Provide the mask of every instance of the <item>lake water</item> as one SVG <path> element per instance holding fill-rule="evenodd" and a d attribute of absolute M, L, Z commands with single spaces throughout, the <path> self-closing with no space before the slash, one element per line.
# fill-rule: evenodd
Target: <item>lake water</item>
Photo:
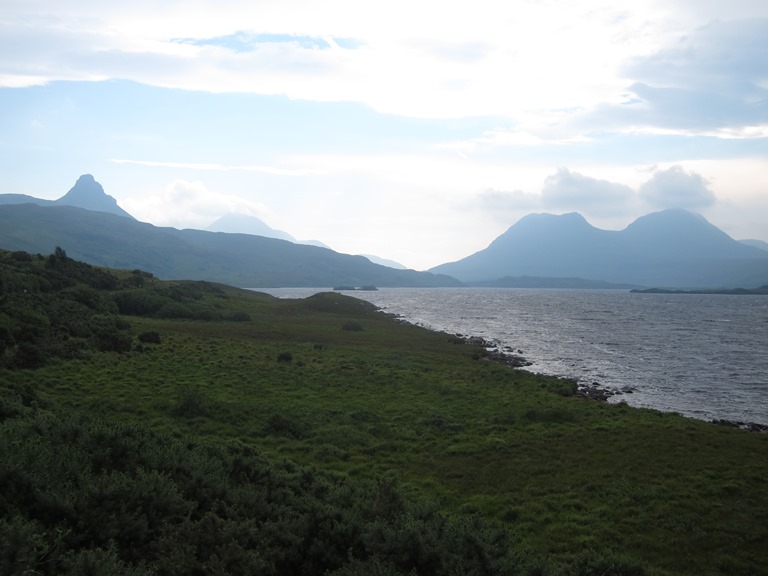
<path fill-rule="evenodd" d="M 445 332 L 481 336 L 518 350 L 533 364 L 529 371 L 572 378 L 587 384 L 597 382 L 606 389 L 633 389 L 633 393 L 614 396 L 611 401 L 625 401 L 631 405 L 676 412 L 700 419 L 723 419 L 768 424 L 768 296 L 634 294 L 627 291 L 466 288 L 386 288 L 370 292 L 346 292 L 416 324 Z M 320 290 L 316 289 L 272 289 L 263 291 L 282 297 L 303 298 Z"/>

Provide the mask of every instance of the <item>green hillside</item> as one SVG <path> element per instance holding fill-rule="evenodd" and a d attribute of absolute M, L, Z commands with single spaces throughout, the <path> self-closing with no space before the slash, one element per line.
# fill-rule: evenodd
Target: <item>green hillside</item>
<path fill-rule="evenodd" d="M 50 256 L 0 250 L 0 574 L 320 574 L 349 575 L 468 574 L 575 575 L 768 574 L 768 436 L 657 412 L 575 397 L 571 383 L 506 367 L 460 338 L 403 323 L 363 301 L 332 292 L 301 300 L 286 300 L 210 282 L 163 282 L 147 272 L 103 269 L 77 262 L 60 249 Z"/>
<path fill-rule="evenodd" d="M 32 203 L 4 205 L 0 204 L 0 247 L 10 250 L 47 254 L 57 246 L 64 246 L 70 256 L 93 265 L 117 268 L 146 270 L 163 279 L 215 281 L 246 288 L 295 286 L 314 287 L 343 285 L 410 286 L 458 286 L 460 282 L 451 277 L 412 270 L 399 270 L 376 264 L 364 257 L 339 253 L 329 249 L 254 235 L 219 233 L 196 230 L 158 227 L 129 218 L 66 205 L 42 206 Z"/>

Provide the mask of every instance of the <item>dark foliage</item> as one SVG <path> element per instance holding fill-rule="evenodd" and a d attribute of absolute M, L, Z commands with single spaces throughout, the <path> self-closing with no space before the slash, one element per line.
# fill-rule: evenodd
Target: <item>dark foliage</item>
<path fill-rule="evenodd" d="M 130 326 L 117 316 L 118 310 L 110 295 L 120 284 L 118 277 L 111 273 L 68 258 L 64 249 L 58 248 L 46 259 L 36 259 L 24 252 L 0 252 L 0 364 L 9 368 L 28 369 L 38 368 L 55 358 L 63 359 L 83 357 L 90 350 L 125 352 L 132 350 L 131 340 L 126 331 Z"/>
<path fill-rule="evenodd" d="M 91 351 L 129 352 L 132 348 L 132 340 L 127 331 L 131 326 L 118 315 L 151 316 L 174 319 L 248 321 L 251 317 L 244 311 L 220 309 L 202 302 L 204 295 L 227 298 L 219 286 L 205 282 L 177 283 L 159 283 L 151 274 L 137 270 L 123 276 L 70 259 L 62 248 L 58 247 L 52 255 L 35 259 L 29 253 L 0 251 L 0 366 L 21 369 L 39 368 L 52 359 L 83 358 Z M 159 343 L 159 336 L 149 336 L 153 340 L 141 340 L 145 342 Z"/>
<path fill-rule="evenodd" d="M 505 536 L 476 519 L 453 521 L 428 504 L 407 505 L 392 477 L 368 485 L 293 464 L 272 465 L 251 448 L 238 443 L 196 446 L 142 427 L 103 421 L 81 413 L 28 408 L 14 398 L 3 398 L 5 418 L 0 421 L 0 540 L 0 574 L 263 574 L 267 575 L 316 574 L 513 574 Z"/>
<path fill-rule="evenodd" d="M 161 338 L 160 334 L 156 331 L 149 331 L 141 333 L 138 337 L 138 340 L 143 343 L 147 343 L 160 344 L 161 342 Z"/>

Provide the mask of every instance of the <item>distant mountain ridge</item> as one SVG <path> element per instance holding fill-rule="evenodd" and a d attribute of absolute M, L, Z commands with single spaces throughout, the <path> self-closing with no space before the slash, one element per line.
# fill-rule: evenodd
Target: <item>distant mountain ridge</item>
<path fill-rule="evenodd" d="M 399 269 L 397 263 L 376 258 L 341 254 L 320 246 L 294 244 L 291 235 L 271 228 L 256 218 L 236 215 L 219 225 L 250 225 L 251 232 L 239 233 L 161 228 L 137 221 L 117 204 L 88 173 L 58 200 L 44 200 L 21 194 L 0 194 L 0 248 L 48 254 L 57 246 L 64 247 L 71 256 L 92 264 L 123 268 L 140 268 L 165 279 L 205 279 L 245 287 L 366 285 L 391 286 L 454 286 L 464 284 L 504 287 L 631 287 L 686 288 L 750 288 L 768 284 L 768 254 L 763 241 L 736 241 L 698 214 L 682 210 L 667 210 L 640 217 L 622 231 L 601 230 L 588 223 L 580 214 L 531 214 L 518 221 L 483 250 L 455 262 L 445 263 L 426 272 Z M 284 234 L 285 240 L 273 238 Z"/>
<path fill-rule="evenodd" d="M 591 225 L 577 212 L 561 215 L 545 214 L 531 214 L 523 218 L 498 237 L 485 249 L 458 261 L 434 267 L 431 272 L 450 275 L 467 283 L 487 282 L 505 277 L 578 278 L 617 284 L 668 287 L 745 287 L 758 286 L 768 282 L 768 255 L 760 249 L 737 242 L 698 214 L 676 209 L 653 213 L 639 218 L 622 231 L 601 230 Z"/>
<path fill-rule="evenodd" d="M 58 200 L 45 200 L 22 194 L 0 194 L 0 247 L 10 250 L 21 250 L 33 253 L 49 254 L 58 246 L 63 247 L 70 256 L 88 263 L 110 267 L 145 270 L 165 279 L 211 280 L 248 288 L 294 286 L 331 287 L 340 284 L 389 286 L 453 286 L 461 284 L 453 278 L 410 270 L 398 270 L 371 262 L 368 258 L 338 253 L 317 242 L 300 244 L 287 233 L 273 229 L 257 218 L 239 214 L 232 214 L 218 220 L 211 227 L 238 231 L 219 232 L 156 227 L 139 221 L 119 207 L 115 199 L 107 194 L 91 174 L 81 175 L 70 190 Z"/>
<path fill-rule="evenodd" d="M 281 230 L 273 229 L 260 219 L 254 216 L 238 213 L 228 213 L 218 219 L 209 225 L 206 230 L 213 232 L 240 233 L 256 235 L 285 240 L 293 242 L 297 242 L 295 238 L 288 233 Z"/>
<path fill-rule="evenodd" d="M 285 240 L 299 244 L 315 246 L 331 249 L 327 245 L 317 240 L 298 240 L 287 232 L 273 228 L 257 217 L 240 213 L 231 212 L 221 217 L 215 221 L 206 228 L 207 231 L 231 233 L 248 234 L 261 236 Z"/>
<path fill-rule="evenodd" d="M 25 194 L 0 194 L 0 206 L 30 203 L 42 206 L 72 206 L 98 212 L 108 213 L 132 219 L 135 218 L 120 207 L 115 198 L 105 193 L 103 188 L 90 173 L 80 176 L 73 187 L 63 196 L 56 200 L 48 200 L 36 198 Z"/>
<path fill-rule="evenodd" d="M 0 205 L 0 249 L 49 254 L 58 246 L 64 248 L 70 257 L 95 265 L 127 269 L 138 269 L 150 272 L 162 279 L 208 280 L 248 288 L 275 287 L 332 287 L 336 285 L 417 286 L 458 286 L 461 282 L 446 276 L 410 270 L 397 270 L 372 263 L 366 257 L 341 254 L 322 247 L 296 244 L 288 241 L 252 235 L 157 227 L 131 218 L 69 206 L 24 204 Z"/>

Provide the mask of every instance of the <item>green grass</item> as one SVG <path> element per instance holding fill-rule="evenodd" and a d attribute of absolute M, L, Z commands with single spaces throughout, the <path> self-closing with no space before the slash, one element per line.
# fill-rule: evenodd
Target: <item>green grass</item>
<path fill-rule="evenodd" d="M 219 311 L 246 313 L 249 320 L 208 322 L 127 316 L 135 343 L 131 353 L 92 352 L 85 359 L 56 361 L 36 370 L 0 370 L 0 384 L 10 389 L 32 386 L 43 405 L 80 410 L 127 424 L 146 425 L 159 432 L 196 444 L 238 442 L 257 450 L 269 460 L 314 467 L 356 481 L 370 482 L 385 476 L 394 477 L 406 498 L 431 501 L 452 518 L 483 518 L 509 529 L 519 556 L 533 559 L 532 574 L 631 574 L 632 566 L 645 565 L 649 574 L 768 574 L 768 435 L 727 428 L 674 415 L 587 400 L 568 395 L 569 383 L 477 359 L 479 350 L 451 336 L 402 323 L 360 300 L 332 293 L 294 301 L 218 286 L 202 295 L 201 302 Z M 162 342 L 138 345 L 137 335 L 157 331 Z"/>

